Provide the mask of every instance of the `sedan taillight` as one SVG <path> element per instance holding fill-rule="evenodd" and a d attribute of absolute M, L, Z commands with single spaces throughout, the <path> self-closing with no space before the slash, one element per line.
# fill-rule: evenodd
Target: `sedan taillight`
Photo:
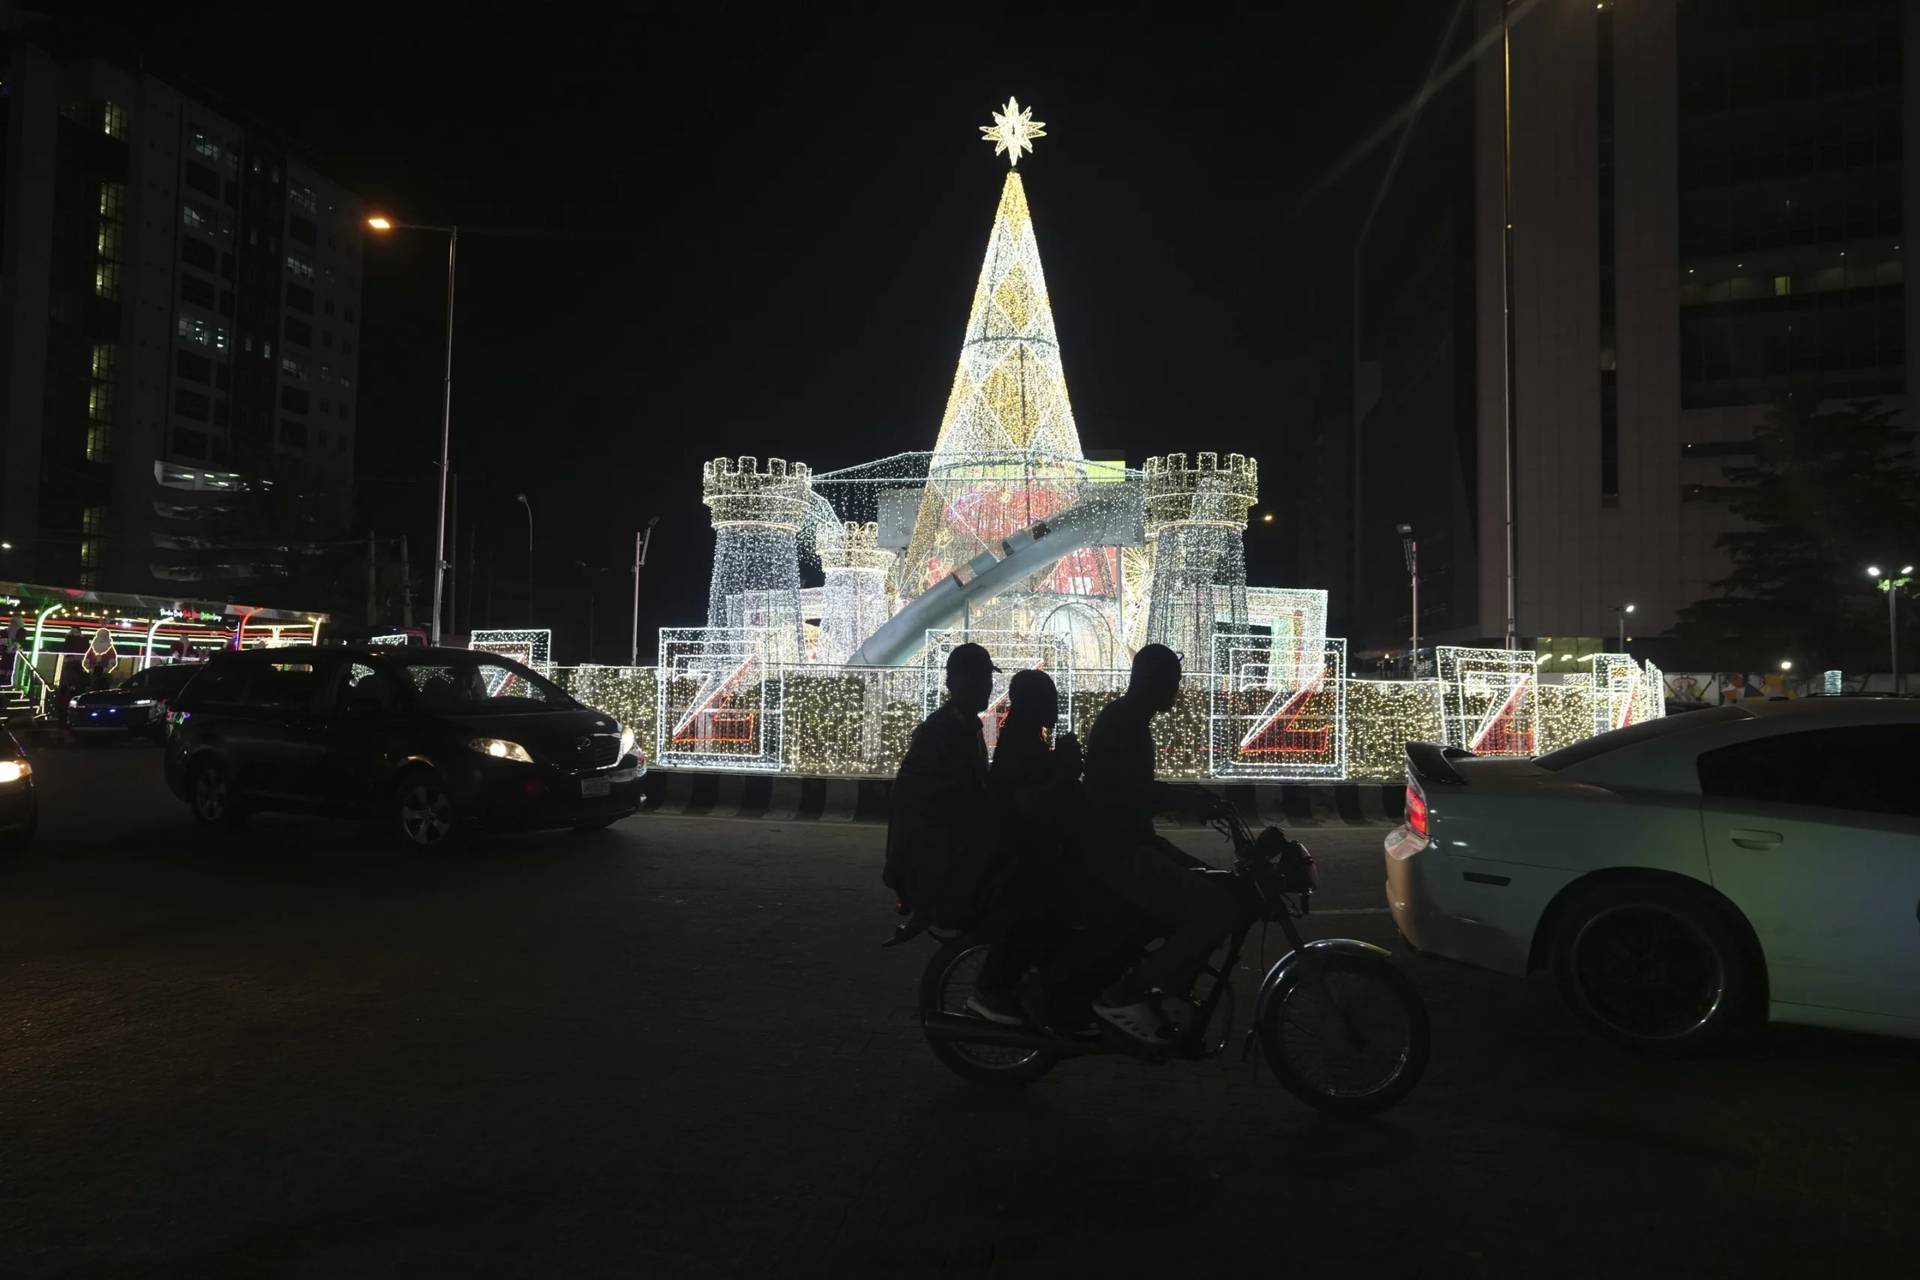
<path fill-rule="evenodd" d="M 1405 793 L 1405 814 L 1408 827 L 1415 833 L 1423 837 L 1428 836 L 1428 808 L 1424 797 L 1414 784 L 1409 781 Z"/>

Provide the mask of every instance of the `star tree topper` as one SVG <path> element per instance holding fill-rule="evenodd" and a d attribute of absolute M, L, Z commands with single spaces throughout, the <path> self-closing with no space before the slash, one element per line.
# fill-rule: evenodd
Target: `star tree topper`
<path fill-rule="evenodd" d="M 1004 108 L 993 113 L 994 124 L 980 127 L 984 140 L 995 142 L 995 155 L 1008 154 L 1011 165 L 1016 166 L 1023 151 L 1031 153 L 1033 140 L 1046 136 L 1044 122 L 1032 121 L 1032 108 L 1022 108 L 1011 95 Z"/>

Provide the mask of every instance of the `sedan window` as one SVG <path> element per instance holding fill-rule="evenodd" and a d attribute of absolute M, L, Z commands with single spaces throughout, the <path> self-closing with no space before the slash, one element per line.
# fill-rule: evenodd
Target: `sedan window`
<path fill-rule="evenodd" d="M 1700 755 L 1698 765 L 1702 791 L 1709 798 L 1752 803 L 1775 803 L 1854 811 L 1920 816 L 1920 789 L 1912 786 L 1911 763 L 1920 757 L 1920 724 L 1888 724 L 1815 730 L 1778 735 L 1719 748 Z"/>
<path fill-rule="evenodd" d="M 1734 704 L 1725 704 L 1704 710 L 1665 716 L 1590 737 L 1538 758 L 1536 762 L 1542 768 L 1558 771 L 1619 748 L 1631 746 L 1697 727 L 1708 727 L 1729 721 L 1754 718 L 1751 712 Z"/>

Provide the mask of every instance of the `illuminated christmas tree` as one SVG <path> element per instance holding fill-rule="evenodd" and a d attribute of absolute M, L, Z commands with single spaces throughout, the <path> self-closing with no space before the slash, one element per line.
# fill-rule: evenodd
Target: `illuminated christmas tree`
<path fill-rule="evenodd" d="M 910 545 L 900 564 L 899 586 L 903 596 L 914 595 L 1014 534 L 1076 502 L 1088 473 L 1069 398 L 1033 222 L 1019 173 L 1011 167 L 1005 180 L 971 307 L 953 383 L 929 466 L 928 482 Z M 1033 592 L 1113 597 L 1119 569 L 1111 549 L 1090 548 L 1072 554 L 1029 584 Z M 1015 163 L 1045 129 L 1012 99 L 981 132 Z"/>

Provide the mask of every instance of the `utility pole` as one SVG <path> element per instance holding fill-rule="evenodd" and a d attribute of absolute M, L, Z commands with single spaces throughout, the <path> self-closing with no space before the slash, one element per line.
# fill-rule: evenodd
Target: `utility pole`
<path fill-rule="evenodd" d="M 477 524 L 470 524 L 468 545 L 469 559 L 469 572 L 466 580 L 467 588 L 467 597 L 464 611 L 468 625 L 468 635 L 473 629 L 473 612 L 474 594 L 477 577 Z"/>
<path fill-rule="evenodd" d="M 400 558 L 403 630 L 410 630 L 413 625 L 413 597 L 410 573 L 409 546 L 407 535 L 403 534 L 400 537 Z"/>
<path fill-rule="evenodd" d="M 1417 675 L 1419 646 L 1417 542 L 1414 537 L 1411 525 L 1403 523 L 1397 526 L 1403 545 L 1403 552 L 1411 586 L 1411 620 L 1410 677 Z"/>
<path fill-rule="evenodd" d="M 640 572 L 645 563 L 652 530 L 659 521 L 658 515 L 651 517 L 644 531 L 636 533 L 636 558 L 633 570 L 633 601 L 629 667 L 638 667 L 638 615 Z"/>
<path fill-rule="evenodd" d="M 1516 601 L 1515 466 L 1515 401 L 1516 380 L 1513 311 L 1514 239 L 1512 196 L 1513 179 L 1511 31 L 1507 0 L 1500 0 L 1503 88 L 1502 263 L 1504 502 L 1504 539 L 1506 570 L 1505 597 L 1505 648 L 1510 651 L 1517 649 Z"/>
<path fill-rule="evenodd" d="M 375 532 L 370 529 L 367 536 L 366 622 L 370 628 L 378 624 L 378 594 L 377 590 L 378 574 L 377 549 Z"/>
<path fill-rule="evenodd" d="M 457 544 L 458 478 L 456 472 L 451 478 L 451 490 L 448 523 L 448 537 L 451 544 L 447 553 L 447 607 L 447 632 L 457 632 Z"/>

